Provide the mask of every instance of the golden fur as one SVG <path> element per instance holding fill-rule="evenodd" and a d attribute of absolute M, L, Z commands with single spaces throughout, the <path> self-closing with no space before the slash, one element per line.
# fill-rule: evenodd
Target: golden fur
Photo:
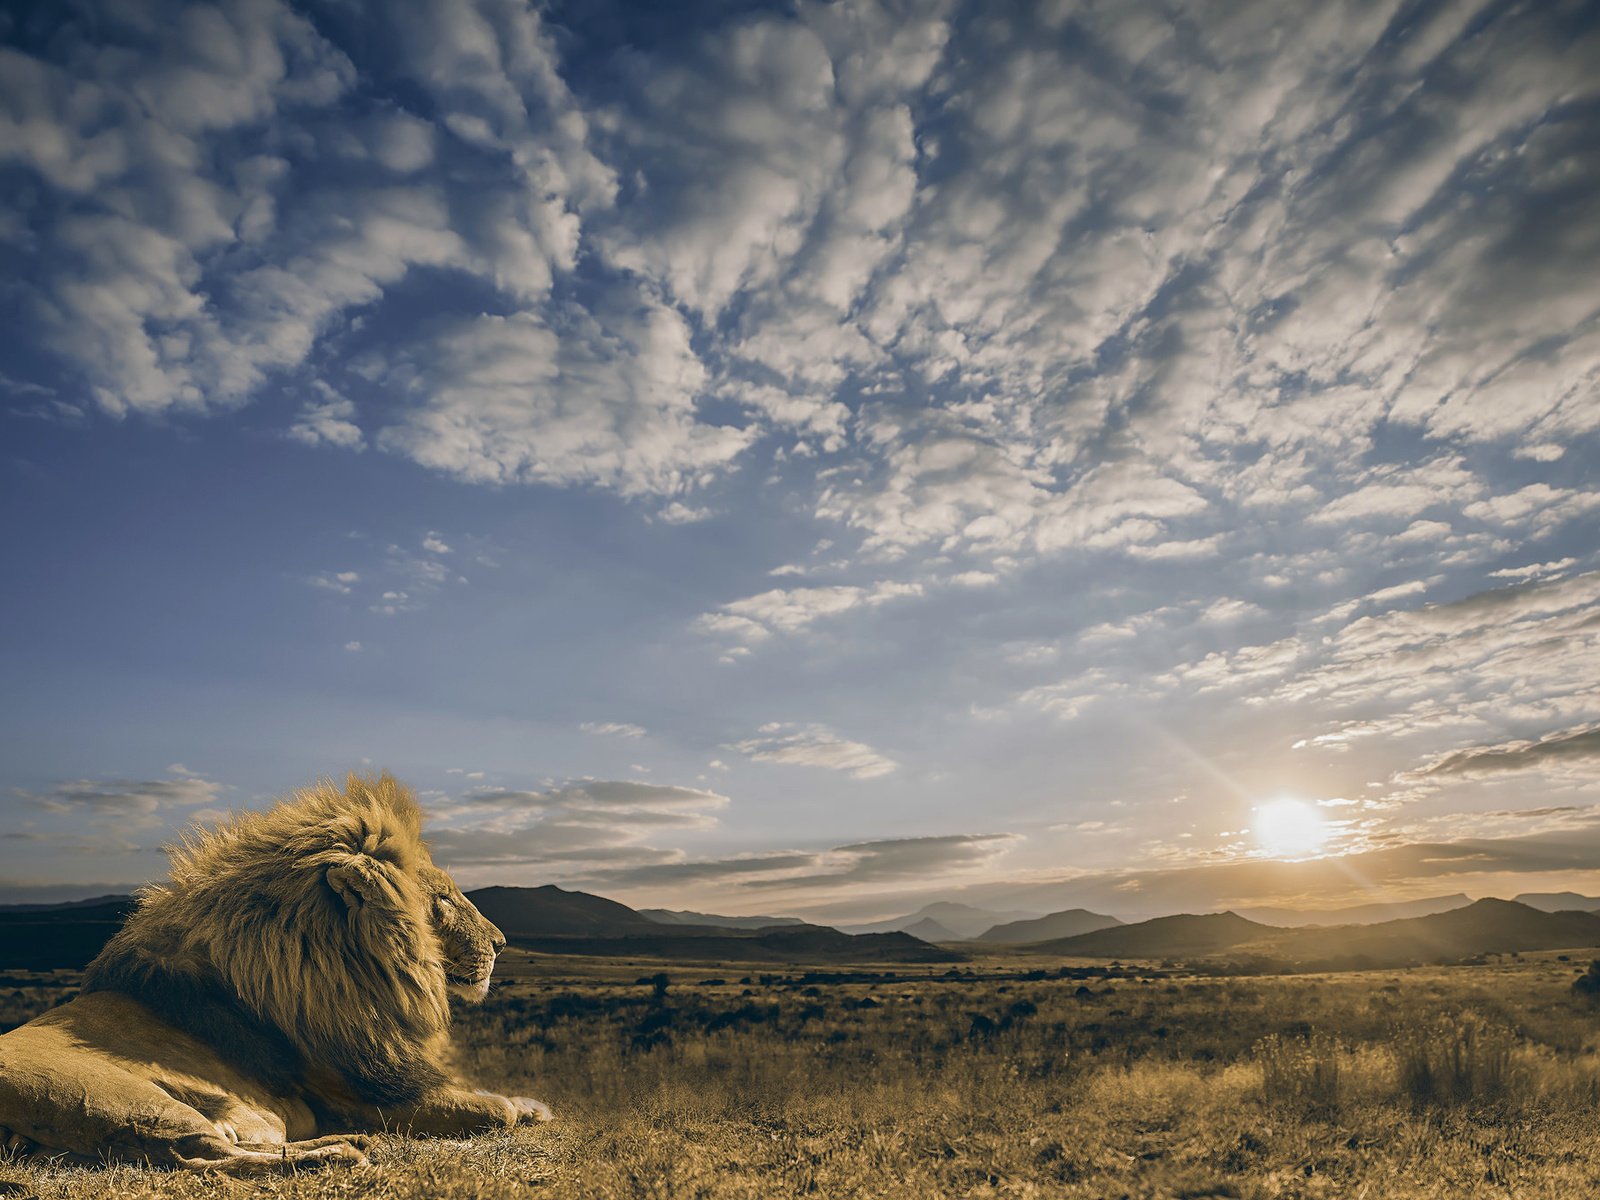
<path fill-rule="evenodd" d="M 81 996 L 0 1038 L 0 1140 L 18 1148 L 84 1160 L 127 1160 L 241 1172 L 364 1160 L 362 1131 L 388 1130 L 454 1137 L 550 1116 L 539 1102 L 471 1090 L 455 1081 L 448 1067 L 449 994 L 481 1000 L 503 938 L 432 862 L 421 836 L 421 813 L 411 792 L 386 774 L 374 779 L 352 775 L 342 791 L 329 782 L 297 793 L 267 812 L 243 814 L 214 830 L 197 832 L 173 852 L 170 880 L 142 892 L 137 909 L 87 970 Z"/>

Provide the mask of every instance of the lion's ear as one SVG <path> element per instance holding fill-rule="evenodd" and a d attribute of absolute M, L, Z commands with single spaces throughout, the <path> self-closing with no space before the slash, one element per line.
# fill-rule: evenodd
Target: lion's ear
<path fill-rule="evenodd" d="M 326 869 L 325 878 L 330 888 L 343 899 L 349 909 L 356 910 L 380 898 L 386 889 L 382 866 L 372 857 L 362 854 L 351 854 Z"/>

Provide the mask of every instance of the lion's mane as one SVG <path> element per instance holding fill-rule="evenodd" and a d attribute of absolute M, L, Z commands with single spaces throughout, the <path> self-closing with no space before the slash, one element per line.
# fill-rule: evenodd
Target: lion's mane
<path fill-rule="evenodd" d="M 169 882 L 142 890 L 135 912 L 86 972 L 84 991 L 118 991 L 135 997 L 173 1025 L 227 1051 L 228 1057 L 267 1081 L 284 1084 L 329 1071 L 361 1099 L 384 1106 L 408 1103 L 445 1082 L 449 1004 L 442 950 L 418 874 L 430 865 L 421 837 L 421 813 L 410 791 L 387 774 L 374 779 L 352 775 L 343 790 L 328 781 L 294 794 L 267 812 L 241 814 L 215 830 L 193 832 L 174 852 Z"/>

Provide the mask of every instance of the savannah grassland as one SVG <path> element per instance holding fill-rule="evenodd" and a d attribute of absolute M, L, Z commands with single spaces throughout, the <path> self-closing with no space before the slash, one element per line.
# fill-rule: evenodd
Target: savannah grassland
<path fill-rule="evenodd" d="M 1372 1197 L 1575 1197 L 1600 1193 L 1600 1015 L 1568 989 L 1586 954 L 1492 958 L 1482 965 L 1326 975 L 1228 976 L 999 956 L 957 968 L 904 966 L 826 971 L 805 967 L 664 964 L 535 956 L 511 951 L 488 1003 L 460 1015 L 464 1068 L 485 1086 L 547 1099 L 560 1114 L 556 1124 L 461 1143 L 381 1138 L 367 1168 L 263 1181 L 186 1177 L 139 1169 L 83 1170 L 0 1161 L 0 1194 L 46 1198 L 268 1196 L 316 1198 L 619 1197 Z M 66 993 L 0 980 L 0 1024 L 10 1028 Z"/>

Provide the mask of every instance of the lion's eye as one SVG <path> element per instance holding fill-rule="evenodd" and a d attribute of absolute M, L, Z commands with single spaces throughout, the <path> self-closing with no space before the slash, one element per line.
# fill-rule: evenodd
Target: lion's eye
<path fill-rule="evenodd" d="M 437 896 L 435 899 L 435 905 L 440 915 L 447 915 L 452 911 L 454 906 L 450 900 L 442 896 Z"/>

